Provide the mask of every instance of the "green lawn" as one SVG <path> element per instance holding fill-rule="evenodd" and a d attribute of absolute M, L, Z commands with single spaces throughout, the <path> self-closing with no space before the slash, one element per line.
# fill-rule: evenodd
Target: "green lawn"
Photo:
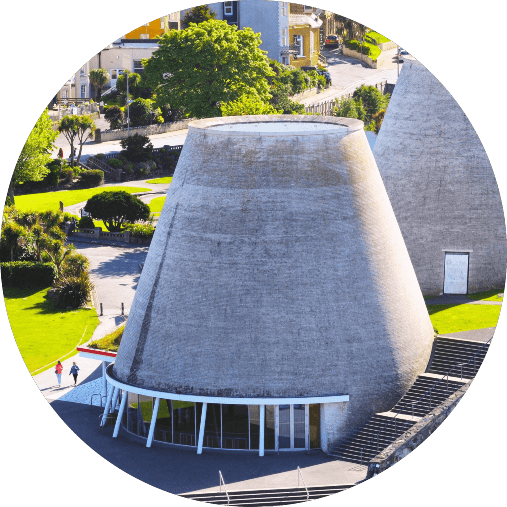
<path fill-rule="evenodd" d="M 88 341 L 99 322 L 95 309 L 56 309 L 51 301 L 44 298 L 49 289 L 26 289 L 4 288 L 6 307 L 11 327 L 20 352 L 30 372 L 36 374 L 53 367 L 58 359 L 62 360 L 76 353 L 75 349 L 78 344 L 82 344 Z"/>
<path fill-rule="evenodd" d="M 389 39 L 382 35 L 377 32 L 371 31 L 366 34 L 366 37 L 371 37 L 371 38 L 376 40 L 378 44 L 379 43 L 383 43 L 390 42 L 390 39 Z"/>
<path fill-rule="evenodd" d="M 171 177 L 164 177 L 156 179 L 151 180 L 147 180 L 146 183 L 153 184 L 158 184 L 171 183 L 172 179 L 172 175 Z"/>
<path fill-rule="evenodd" d="M 163 207 L 165 200 L 166 196 L 161 196 L 163 197 L 158 197 L 152 200 L 149 204 L 151 213 L 156 214 L 160 214 L 161 211 Z"/>
<path fill-rule="evenodd" d="M 94 195 L 107 191 L 115 191 L 122 190 L 131 193 L 146 192 L 152 190 L 141 187 L 113 186 L 107 187 L 102 186 L 97 188 L 62 191 L 31 194 L 15 196 L 15 205 L 21 211 L 45 211 L 50 210 L 55 211 L 59 211 L 59 202 L 62 201 L 64 206 L 68 206 L 80 203 L 86 201 Z"/>
<path fill-rule="evenodd" d="M 463 305 L 428 305 L 427 307 L 434 329 L 440 334 L 453 333 L 470 330 L 487 328 L 496 326 L 500 313 L 501 305 L 475 305 L 465 304 Z"/>
<path fill-rule="evenodd" d="M 499 296 L 499 294 L 503 294 L 504 289 L 498 289 L 496 290 L 492 290 L 484 292 L 476 293 L 467 295 L 467 298 L 474 300 L 492 301 L 499 302 L 503 302 L 503 296 Z"/>

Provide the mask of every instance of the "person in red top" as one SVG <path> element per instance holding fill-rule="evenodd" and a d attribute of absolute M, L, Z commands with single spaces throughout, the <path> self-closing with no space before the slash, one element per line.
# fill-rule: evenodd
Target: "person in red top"
<path fill-rule="evenodd" d="M 63 366 L 59 360 L 55 368 L 55 371 L 57 378 L 59 388 L 61 385 L 61 377 L 63 369 Z"/>

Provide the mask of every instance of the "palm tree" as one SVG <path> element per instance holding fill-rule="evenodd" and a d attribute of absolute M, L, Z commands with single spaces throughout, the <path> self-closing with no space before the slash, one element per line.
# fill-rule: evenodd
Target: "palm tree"
<path fill-rule="evenodd" d="M 97 88 L 96 93 L 96 101 L 100 103 L 101 97 L 101 89 L 111 78 L 111 77 L 107 70 L 102 68 L 94 69 L 90 70 L 89 77 L 91 83 Z"/>

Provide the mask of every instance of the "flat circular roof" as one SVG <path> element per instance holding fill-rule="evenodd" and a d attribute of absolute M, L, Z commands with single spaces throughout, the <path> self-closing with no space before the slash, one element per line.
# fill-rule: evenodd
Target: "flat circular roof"
<path fill-rule="evenodd" d="M 265 122 L 237 123 L 225 124 L 208 127 L 208 130 L 215 130 L 231 132 L 231 131 L 238 132 L 280 133 L 305 132 L 311 133 L 311 132 L 335 130 L 340 131 L 348 130 L 348 127 L 341 125 L 322 123 L 297 123 L 285 121 L 280 121 L 276 122 Z"/>

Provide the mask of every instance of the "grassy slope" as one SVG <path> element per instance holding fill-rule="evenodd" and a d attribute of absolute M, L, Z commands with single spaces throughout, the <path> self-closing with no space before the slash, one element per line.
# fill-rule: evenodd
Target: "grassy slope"
<path fill-rule="evenodd" d="M 493 290 L 484 292 L 476 293 L 467 295 L 467 298 L 474 300 L 492 301 L 499 302 L 503 302 L 503 296 L 499 296 L 499 294 L 503 294 L 504 289 Z"/>
<path fill-rule="evenodd" d="M 113 186 L 109 187 L 99 187 L 88 189 L 71 190 L 65 191 L 51 192 L 23 195 L 15 197 L 15 204 L 18 209 L 22 211 L 44 211 L 48 210 L 59 211 L 59 202 L 62 201 L 64 206 L 68 206 L 80 203 L 86 201 L 92 196 L 105 191 L 115 191 L 122 190 L 130 193 L 145 192 L 151 190 L 146 188 L 140 187 Z"/>
<path fill-rule="evenodd" d="M 4 288 L 4 293 L 7 311 L 11 327 L 20 352 L 30 373 L 50 363 L 50 365 L 35 372 L 37 374 L 55 365 L 56 360 L 68 357 L 76 353 L 75 348 L 78 344 L 88 341 L 99 322 L 95 309 L 56 309 L 51 301 L 45 299 L 48 289 L 26 289 Z"/>
<path fill-rule="evenodd" d="M 150 207 L 151 213 L 156 214 L 160 214 L 161 211 L 163 207 L 165 200 L 166 196 L 164 196 L 153 199 L 150 203 L 149 205 Z"/>
<path fill-rule="evenodd" d="M 171 177 L 164 177 L 156 179 L 151 180 L 147 180 L 146 183 L 151 184 L 158 184 L 171 183 L 172 179 L 172 175 Z"/>
<path fill-rule="evenodd" d="M 428 305 L 427 307 L 433 326 L 439 334 L 448 333 L 452 333 L 469 330 L 487 328 L 496 326 L 500 313 L 501 305 L 466 305 Z"/>

